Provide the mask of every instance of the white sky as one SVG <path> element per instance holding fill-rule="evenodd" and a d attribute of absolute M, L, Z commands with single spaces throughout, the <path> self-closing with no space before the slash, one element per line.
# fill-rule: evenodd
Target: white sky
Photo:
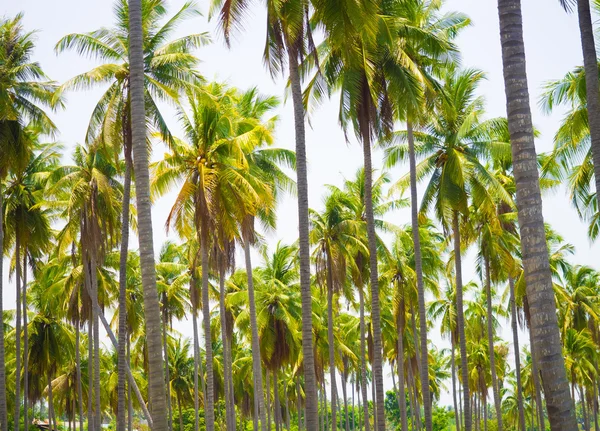
<path fill-rule="evenodd" d="M 542 3 L 538 0 L 523 0 L 523 9 L 528 71 L 534 121 L 542 136 L 536 142 L 538 153 L 552 148 L 552 138 L 562 116 L 560 112 L 547 117 L 536 107 L 543 82 L 561 77 L 574 66 L 582 63 L 576 16 L 565 15 L 557 0 Z M 62 82 L 97 65 L 95 61 L 82 58 L 75 53 L 66 53 L 56 57 L 53 48 L 57 41 L 68 33 L 89 31 L 112 24 L 112 0 L 30 0 L 10 1 L 0 4 L 0 16 L 11 16 L 23 11 L 26 29 L 39 29 L 35 58 L 52 79 Z M 258 87 L 262 93 L 283 96 L 285 79 L 273 81 L 263 66 L 262 59 L 266 25 L 266 17 L 261 2 L 255 2 L 246 21 L 245 31 L 234 38 L 231 49 L 227 49 L 217 32 L 215 23 L 207 21 L 209 1 L 203 0 L 198 4 L 205 16 L 188 21 L 178 30 L 177 35 L 209 31 L 215 43 L 198 51 L 201 72 L 209 79 L 224 81 L 241 88 Z M 505 105 L 496 2 L 489 0 L 447 0 L 446 10 L 462 11 L 472 19 L 473 25 L 464 31 L 457 41 L 461 49 L 463 67 L 477 67 L 487 73 L 487 79 L 480 87 L 480 93 L 485 96 L 489 117 L 505 116 Z M 342 185 L 344 178 L 352 178 L 362 163 L 362 152 L 356 143 L 347 144 L 337 122 L 338 105 L 336 98 L 319 108 L 312 118 L 312 127 L 307 130 L 307 149 L 309 161 L 309 191 L 311 208 L 320 208 L 326 184 Z M 587 227 L 580 222 L 563 190 L 544 197 L 544 218 L 578 250 L 573 261 L 597 267 L 600 250 L 598 244 L 591 246 L 586 234 Z M 92 109 L 102 90 L 68 94 L 67 109 L 52 115 L 60 130 L 59 140 L 65 145 L 66 163 L 72 146 L 82 142 Z M 286 198 L 280 205 L 278 230 L 267 238 L 272 245 L 280 238 L 289 243 L 297 238 L 297 212 L 294 198 Z M 283 104 L 279 110 L 280 121 L 277 130 L 277 146 L 294 149 L 294 133 L 291 103 Z M 173 196 L 168 196 L 157 203 L 153 211 L 155 247 L 157 252 L 167 237 L 163 227 Z M 14 283 L 9 282 L 4 292 L 4 309 L 14 308 Z M 402 211 L 388 217 L 393 223 L 404 224 L 410 221 L 408 211 Z M 475 277 L 471 252 L 465 265 L 465 281 Z M 181 322 L 176 328 L 185 334 L 191 334 L 191 322 Z M 170 0 L 172 13 L 183 4 L 184 0 Z M 505 325 L 502 332 L 505 340 L 511 340 L 509 325 Z M 177 131 L 177 124 L 172 115 L 167 115 L 167 122 Z M 403 166 L 391 175 L 395 179 L 408 170 Z M 375 152 L 374 166 L 381 166 L 381 154 Z M 439 333 L 430 335 L 439 347 Z M 444 395 L 441 402 L 451 404 L 451 397 Z M 163 155 L 157 149 L 153 158 L 159 158 Z M 5 264 L 5 281 L 9 270 Z"/>

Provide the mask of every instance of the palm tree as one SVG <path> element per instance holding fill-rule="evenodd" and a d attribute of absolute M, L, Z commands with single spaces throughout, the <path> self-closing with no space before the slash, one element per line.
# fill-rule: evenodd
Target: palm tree
<path fill-rule="evenodd" d="M 532 312 L 532 321 L 533 349 L 536 353 L 535 358 L 540 366 L 551 426 L 555 430 L 569 430 L 577 428 L 573 401 L 570 397 L 564 362 L 561 352 L 561 345 L 556 313 L 556 304 L 553 291 L 545 234 L 536 155 L 527 81 L 520 0 L 498 0 L 498 5 L 507 109 L 513 159 L 513 169 L 517 193 L 517 204 L 528 301 Z"/>
<path fill-rule="evenodd" d="M 22 171 L 23 167 L 29 160 L 30 144 L 23 130 L 26 124 L 42 133 L 52 133 L 57 129 L 41 106 L 54 106 L 62 104 L 59 98 L 52 104 L 52 96 L 57 86 L 48 79 L 37 62 L 32 62 L 31 57 L 34 47 L 34 32 L 25 32 L 22 25 L 22 14 L 11 19 L 0 18 L 0 56 L 2 64 L 0 75 L 0 80 L 3 84 L 0 89 L 0 208 L 4 207 L 3 200 L 4 196 L 3 181 L 10 170 Z M 6 388 L 4 337 L 3 328 L 0 327 L 0 425 L 3 431 L 7 431 Z M 0 248 L 4 243 L 4 216 L 0 210 Z M 0 292 L 2 289 L 4 248 L 2 248 L 0 262 Z M 0 306 L 0 319 L 3 315 L 2 304 Z M 17 400 L 21 400 L 18 392 Z"/>
<path fill-rule="evenodd" d="M 295 0 L 292 2 L 282 3 L 274 1 L 267 2 L 266 8 L 268 12 L 267 37 L 264 53 L 265 62 L 273 76 L 284 71 L 287 64 L 291 89 L 294 114 L 298 209 L 299 242 L 300 248 L 300 281 L 302 296 L 302 334 L 303 358 L 306 399 L 306 425 L 308 430 L 316 430 L 318 426 L 318 409 L 317 386 L 313 343 L 311 281 L 310 270 L 309 220 L 307 162 L 305 142 L 305 108 L 303 99 L 299 66 L 308 54 L 314 54 L 315 50 L 308 13 L 310 3 L 306 0 Z M 215 0 L 212 5 L 215 10 L 220 8 L 220 21 L 225 38 L 228 43 L 231 30 L 242 21 L 249 0 Z"/>
<path fill-rule="evenodd" d="M 103 28 L 87 34 L 70 34 L 61 39 L 56 46 L 57 52 L 73 49 L 102 60 L 106 63 L 71 79 L 61 87 L 61 91 L 93 87 L 99 84 L 109 83 L 109 87 L 95 106 L 85 139 L 89 142 L 99 140 L 118 157 L 122 146 L 125 160 L 124 179 L 124 197 L 122 206 L 121 258 L 120 271 L 120 304 L 125 309 L 126 293 L 125 286 L 129 229 L 129 213 L 132 161 L 131 157 L 132 145 L 130 103 L 130 86 L 128 13 L 127 2 L 119 0 L 116 11 L 117 25 L 110 29 Z M 144 78 L 147 117 L 149 122 L 169 140 L 170 133 L 155 100 L 177 101 L 179 92 L 185 87 L 200 83 L 200 78 L 195 70 L 198 61 L 190 52 L 208 42 L 207 34 L 195 34 L 169 41 L 170 34 L 186 19 L 199 13 L 192 3 L 187 3 L 170 19 L 162 26 L 159 21 L 167 14 L 164 1 L 147 1 L 151 12 L 145 15 L 143 24 L 146 29 L 143 42 L 145 63 Z M 119 387 L 121 408 L 118 417 L 119 429 L 124 429 L 125 375 L 125 338 L 126 316 L 123 312 L 120 332 L 121 383 Z"/>
<path fill-rule="evenodd" d="M 587 116 L 589 131 L 591 139 L 591 151 L 593 159 L 594 174 L 596 181 L 596 190 L 600 190 L 600 92 L 598 80 L 598 62 L 595 43 L 590 4 L 589 0 L 559 0 L 565 11 L 570 12 L 574 3 L 577 2 L 577 9 L 583 55 L 585 76 L 585 89 L 587 105 Z M 596 192 L 596 200 L 600 205 L 600 195 Z"/>

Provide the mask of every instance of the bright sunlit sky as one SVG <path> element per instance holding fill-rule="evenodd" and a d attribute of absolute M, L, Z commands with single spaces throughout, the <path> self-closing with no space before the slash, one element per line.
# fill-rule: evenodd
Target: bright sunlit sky
<path fill-rule="evenodd" d="M 543 2 L 537 0 L 523 0 L 525 40 L 534 125 L 542 132 L 536 143 L 538 152 L 549 151 L 552 146 L 552 139 L 563 113 L 558 111 L 550 117 L 541 113 L 537 105 L 543 82 L 560 77 L 582 61 L 576 16 L 569 16 L 560 8 L 558 0 Z M 50 77 L 60 83 L 97 65 L 96 61 L 83 58 L 73 52 L 56 55 L 53 47 L 61 37 L 69 33 L 90 31 L 112 24 L 112 0 L 3 0 L 0 5 L 0 15 L 12 16 L 23 11 L 26 29 L 39 29 L 35 58 Z M 241 88 L 258 87 L 262 93 L 283 97 L 285 79 L 273 81 L 263 66 L 262 59 L 267 16 L 263 11 L 263 2 L 256 2 L 251 9 L 243 32 L 236 36 L 230 49 L 226 48 L 214 22 L 207 22 L 209 0 L 201 0 L 198 5 L 205 15 L 188 21 L 178 29 L 177 35 L 209 31 L 214 42 L 197 53 L 202 62 L 200 70 L 206 78 L 224 81 Z M 506 115 L 496 2 L 489 0 L 448 0 L 445 9 L 464 12 L 472 19 L 472 25 L 462 33 L 458 40 L 464 67 L 479 68 L 487 73 L 487 79 L 478 89 L 485 98 L 489 117 Z M 362 152 L 356 142 L 346 143 L 337 121 L 338 104 L 335 96 L 332 101 L 324 104 L 314 113 L 306 139 L 309 162 L 309 185 L 310 207 L 321 209 L 326 184 L 342 185 L 344 178 L 352 178 L 362 163 Z M 586 236 L 586 226 L 580 222 L 563 189 L 544 198 L 544 218 L 578 250 L 572 261 L 597 267 L 600 251 L 598 244 L 592 246 Z M 52 115 L 60 131 L 58 139 L 65 147 L 65 163 L 69 162 L 69 154 L 74 145 L 82 142 L 92 109 L 103 89 L 69 94 L 66 109 Z M 271 245 L 281 238 L 288 243 L 297 238 L 297 212 L 294 198 L 285 198 L 279 207 L 277 232 L 266 236 Z M 291 101 L 280 106 L 277 113 L 280 119 L 277 129 L 277 146 L 294 149 L 293 115 Z M 167 238 L 163 225 L 174 196 L 167 196 L 155 204 L 153 212 L 155 251 Z M 4 292 L 4 308 L 11 309 L 15 307 L 14 280 L 10 280 Z M 472 260 L 473 253 L 468 253 L 465 265 L 465 282 L 476 277 Z M 398 224 L 410 223 L 408 210 L 389 215 L 388 219 Z M 179 131 L 171 109 L 167 108 L 167 121 L 174 131 Z M 185 321 L 176 326 L 183 333 L 191 336 L 191 322 Z M 184 0 L 169 0 L 172 13 L 183 4 Z M 501 334 L 505 340 L 513 340 L 506 322 Z M 437 328 L 431 335 L 432 340 L 440 347 L 440 336 Z M 390 174 L 396 179 L 407 171 L 406 166 Z M 375 152 L 374 166 L 381 166 L 381 153 Z M 162 157 L 162 149 L 155 149 L 153 159 Z M 441 403 L 450 404 L 451 398 L 444 394 Z M 5 265 L 5 278 L 9 268 Z"/>

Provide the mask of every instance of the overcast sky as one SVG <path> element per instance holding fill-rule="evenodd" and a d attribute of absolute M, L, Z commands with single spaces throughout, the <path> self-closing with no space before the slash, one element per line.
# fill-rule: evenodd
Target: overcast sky
<path fill-rule="evenodd" d="M 536 143 L 538 153 L 552 149 L 552 139 L 563 113 L 558 111 L 550 117 L 541 113 L 537 105 L 543 82 L 560 77 L 575 66 L 582 63 L 576 16 L 565 15 L 558 1 L 523 0 L 523 10 L 528 73 L 534 123 L 541 133 Z M 19 0 L 8 0 L 0 4 L 0 15 L 12 16 L 23 11 L 25 28 L 39 30 L 35 58 L 52 79 L 62 82 L 97 65 L 95 61 L 83 58 L 75 53 L 55 54 L 54 46 L 61 37 L 69 33 L 91 31 L 103 26 L 110 26 L 113 21 L 111 0 Z M 190 20 L 179 28 L 177 35 L 209 31 L 213 38 L 213 44 L 198 51 L 201 61 L 200 70 L 206 78 L 224 81 L 243 89 L 256 86 L 265 94 L 284 96 L 284 79 L 272 80 L 261 62 L 267 24 L 262 2 L 256 2 L 251 9 L 243 32 L 234 37 L 231 49 L 226 48 L 215 24 L 207 19 L 209 3 L 204 0 L 197 4 L 205 16 Z M 506 115 L 496 3 L 490 0 L 447 0 L 445 9 L 466 13 L 472 20 L 472 26 L 463 31 L 458 41 L 462 54 L 462 66 L 482 69 L 488 75 L 478 91 L 485 97 L 489 117 Z M 347 144 L 337 122 L 338 102 L 335 98 L 321 106 L 314 114 L 306 138 L 309 163 L 309 191 L 311 208 L 321 208 L 325 184 L 342 185 L 344 178 L 351 178 L 362 164 L 362 153 L 355 141 Z M 587 226 L 580 222 L 564 191 L 564 189 L 544 197 L 544 218 L 576 248 L 575 262 L 595 266 L 600 255 L 600 246 L 590 244 L 586 234 Z M 75 144 L 82 142 L 92 109 L 103 89 L 69 94 L 66 109 L 52 115 L 60 130 L 59 140 L 65 145 L 65 162 L 69 162 L 69 153 Z M 294 198 L 287 198 L 280 204 L 278 230 L 267 238 L 272 245 L 280 238 L 289 243 L 297 238 L 297 214 Z M 294 133 L 291 103 L 281 104 L 277 113 L 280 119 L 277 129 L 277 146 L 294 149 Z M 166 196 L 153 209 L 155 248 L 157 252 L 167 237 L 163 226 L 173 196 Z M 14 284 L 10 281 L 4 292 L 4 308 L 14 308 Z M 389 220 L 399 224 L 409 223 L 409 213 L 404 211 L 390 215 Z M 472 253 L 467 255 L 465 281 L 475 277 Z M 171 110 L 167 108 L 167 121 L 176 132 L 178 128 Z M 176 327 L 186 334 L 191 334 L 191 323 L 184 322 Z M 172 13 L 183 4 L 183 0 L 170 0 Z M 405 173 L 407 168 L 403 167 L 390 174 L 394 179 Z M 381 166 L 381 153 L 375 152 L 374 165 Z M 507 324 L 502 332 L 506 340 L 511 340 Z M 162 156 L 160 148 L 153 153 L 154 160 Z M 451 399 L 444 395 L 442 402 L 450 403 Z M 439 341 L 439 332 L 431 337 Z"/>

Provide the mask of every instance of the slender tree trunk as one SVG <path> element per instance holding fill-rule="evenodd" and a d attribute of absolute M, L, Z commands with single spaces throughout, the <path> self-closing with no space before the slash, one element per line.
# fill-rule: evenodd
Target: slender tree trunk
<path fill-rule="evenodd" d="M 226 309 L 225 306 L 225 269 L 222 261 L 219 265 L 219 309 L 221 328 L 221 333 L 223 346 L 224 368 L 223 366 L 224 378 L 224 391 L 225 399 L 226 421 L 226 427 L 227 431 L 231 431 L 235 429 L 235 413 L 232 411 L 234 407 L 231 402 L 231 387 L 230 383 L 232 379 L 232 370 L 230 366 L 231 360 L 231 353 L 229 350 L 229 346 L 227 334 Z M 218 259 L 220 262 L 221 258 Z"/>
<path fill-rule="evenodd" d="M 428 382 L 429 382 L 428 357 L 427 332 L 427 325 L 425 305 L 425 295 L 423 279 L 421 250 L 418 217 L 418 204 L 416 170 L 416 162 L 413 131 L 411 121 L 407 121 L 407 126 L 409 150 L 410 183 L 411 205 L 411 223 L 414 247 L 415 261 L 415 268 L 417 279 L 420 335 L 421 365 L 420 369 L 421 377 L 421 391 L 424 402 L 424 410 L 426 430 L 432 431 L 431 399 Z"/>
<path fill-rule="evenodd" d="M 459 431 L 461 430 L 461 426 L 460 413 L 458 407 L 457 401 L 456 374 L 455 351 L 454 341 L 452 339 L 451 352 L 451 363 L 452 385 L 452 391 L 453 399 L 454 411 L 456 426 L 456 430 Z"/>
<path fill-rule="evenodd" d="M 119 347 L 118 352 L 118 384 L 117 427 L 117 431 L 125 431 L 125 391 L 127 362 L 126 354 L 127 332 L 127 266 L 129 235 L 129 218 L 131 187 L 131 164 L 126 155 L 123 191 L 120 255 L 119 274 L 119 318 L 118 343 Z"/>
<path fill-rule="evenodd" d="M 383 364 L 380 308 L 377 250 L 377 243 L 374 220 L 372 193 L 372 177 L 373 171 L 371 157 L 371 141 L 368 133 L 363 136 L 363 149 L 365 178 L 364 193 L 369 255 L 370 271 L 371 297 L 371 316 L 373 336 L 373 379 L 375 386 L 375 398 L 374 403 L 376 414 L 377 431 L 385 431 L 384 393 L 383 380 Z"/>
<path fill-rule="evenodd" d="M 318 431 L 317 387 L 313 346 L 312 319 L 312 298 L 310 274 L 310 257 L 308 211 L 308 194 L 307 161 L 305 143 L 305 127 L 304 108 L 299 70 L 298 69 L 298 52 L 288 42 L 287 47 L 291 88 L 294 111 L 296 146 L 296 161 L 299 231 L 300 280 L 302 305 L 302 341 L 305 387 L 305 406 L 306 414 L 305 421 L 307 431 Z"/>
<path fill-rule="evenodd" d="M 421 411 L 419 397 L 416 380 L 416 377 L 413 371 L 411 380 L 412 380 L 411 388 L 414 394 L 415 406 L 415 414 L 416 418 L 417 430 L 422 430 Z"/>
<path fill-rule="evenodd" d="M 268 429 L 269 431 L 272 429 L 271 422 L 271 403 L 270 396 L 271 392 L 270 387 L 270 374 L 268 368 L 266 371 L 266 393 L 267 391 L 266 397 L 267 397 L 266 401 L 267 419 Z"/>
<path fill-rule="evenodd" d="M 200 243 L 201 251 L 202 292 L 202 305 L 205 347 L 207 376 L 206 391 L 204 395 L 205 419 L 206 431 L 214 431 L 215 427 L 214 422 L 214 383 L 213 356 L 211 334 L 210 309 L 209 298 L 209 285 L 208 281 L 209 273 L 208 238 L 208 229 L 207 222 L 203 219 L 201 229 L 201 239 Z"/>
<path fill-rule="evenodd" d="M 532 370 L 534 387 L 535 393 L 535 397 L 537 408 L 538 422 L 540 427 L 545 431 L 545 422 L 543 405 L 541 392 L 540 375 L 538 367 L 538 362 L 535 356 L 535 352 L 531 349 L 532 363 Z M 533 335 L 530 327 L 529 333 L 530 343 L 530 347 L 533 348 Z"/>
<path fill-rule="evenodd" d="M 23 290 L 22 295 L 23 317 L 23 336 L 24 340 L 23 349 L 23 387 L 24 427 L 24 431 L 29 431 L 28 414 L 29 379 L 28 358 L 29 347 L 28 332 L 28 318 L 27 313 L 28 309 L 27 298 L 27 270 L 28 256 L 27 247 L 24 247 L 25 252 L 23 259 Z"/>
<path fill-rule="evenodd" d="M 523 391 L 521 377 L 520 352 L 518 333 L 518 328 L 516 306 L 514 279 L 509 277 L 510 300 L 511 314 L 511 326 L 512 330 L 515 361 L 515 371 L 517 387 L 517 396 L 519 416 L 519 431 L 526 431 L 523 395 Z"/>
<path fill-rule="evenodd" d="M 331 404 L 332 426 L 332 430 L 337 430 L 337 410 L 336 387 L 335 355 L 334 350 L 334 335 L 333 328 L 334 324 L 333 317 L 333 309 L 334 291 L 332 265 L 333 263 L 331 253 L 327 249 L 327 302 L 328 324 L 328 339 L 329 361 L 329 365 L 331 392 Z"/>
<path fill-rule="evenodd" d="M 374 430 L 377 430 L 377 419 L 378 421 L 377 412 L 377 406 L 375 401 L 376 399 L 376 387 L 373 376 L 372 374 L 371 387 L 371 394 L 373 402 L 372 404 L 373 408 L 373 418 L 374 422 L 373 427 Z M 371 370 L 373 369 L 373 365 L 371 363 Z"/>
<path fill-rule="evenodd" d="M 414 393 L 410 388 L 412 385 L 412 367 L 409 365 L 407 368 L 407 385 L 409 388 L 408 392 L 409 404 L 411 416 L 411 426 L 413 431 L 417 429 L 416 409 L 414 399 Z"/>
<path fill-rule="evenodd" d="M 49 371 L 47 375 L 48 393 L 48 415 L 50 430 L 58 430 L 58 428 L 55 417 L 54 412 L 53 396 L 52 383 L 52 376 Z"/>
<path fill-rule="evenodd" d="M 598 387 L 596 382 L 594 378 L 593 388 L 594 390 L 593 396 L 594 395 L 592 402 L 593 411 L 594 419 L 594 427 L 595 431 L 600 431 L 600 427 L 598 423 Z"/>
<path fill-rule="evenodd" d="M 172 431 L 173 427 L 173 417 L 171 397 L 170 378 L 170 374 L 168 352 L 168 321 L 166 311 L 166 298 L 164 298 L 163 310 L 162 315 L 163 319 L 162 326 L 162 343 L 164 359 L 165 381 L 166 392 L 167 414 L 168 412 L 167 424 L 169 431 Z"/>
<path fill-rule="evenodd" d="M 296 383 L 296 398 L 298 421 L 298 429 L 301 430 L 303 429 L 302 418 L 301 394 L 300 390 L 300 386 L 299 379 L 297 378 L 295 379 Z"/>
<path fill-rule="evenodd" d="M 488 344 L 490 359 L 490 363 L 494 400 L 498 429 L 499 431 L 503 431 L 502 416 L 501 403 L 499 385 L 497 377 L 495 361 L 494 341 L 493 322 L 492 295 L 491 284 L 491 279 L 489 257 L 485 255 L 486 283 L 486 295 L 487 317 L 487 328 Z"/>
<path fill-rule="evenodd" d="M 262 376 L 262 372 L 257 317 L 251 258 L 250 242 L 247 234 L 244 243 L 244 254 L 247 277 L 251 332 L 251 338 L 253 369 L 254 401 L 255 407 L 258 411 L 261 424 L 261 430 L 266 431 L 266 418 L 264 402 L 264 396 Z"/>
<path fill-rule="evenodd" d="M 355 397 L 355 387 L 354 382 L 351 381 L 352 397 L 352 405 L 351 403 L 352 411 L 352 417 L 351 415 L 352 423 L 352 430 L 354 431 L 356 428 L 356 422 Z M 351 377 L 356 381 L 355 377 Z"/>
<path fill-rule="evenodd" d="M 21 253 L 20 232 L 18 226 L 15 233 L 15 253 L 16 257 L 15 261 L 16 275 L 16 320 L 15 331 L 16 345 L 15 368 L 15 387 L 14 420 L 14 430 L 18 431 L 20 424 L 21 392 L 20 388 L 21 382 L 21 376 L 22 372 L 21 367 L 21 312 L 21 284 L 22 280 L 21 265 Z"/>
<path fill-rule="evenodd" d="M 323 380 L 322 392 L 323 394 L 324 415 L 324 428 L 323 426 L 324 431 L 330 430 L 329 429 L 329 413 L 328 402 L 325 384 L 325 381 Z"/>
<path fill-rule="evenodd" d="M 521 233 L 521 244 L 527 293 L 532 319 L 533 345 L 532 350 L 536 351 L 535 358 L 540 366 L 551 427 L 553 431 L 577 429 L 573 401 L 569 394 L 561 342 L 557 321 L 556 309 L 546 241 L 537 163 L 527 81 L 520 0 L 498 0 L 501 42 L 509 128 L 514 166 L 513 167 L 517 193 L 518 220 Z"/>
<path fill-rule="evenodd" d="M 177 396 L 177 400 L 179 417 L 179 431 L 183 431 L 183 424 L 182 409 L 181 400 L 180 396 Z"/>
<path fill-rule="evenodd" d="M 146 329 L 148 348 L 148 360 L 149 364 L 148 385 L 149 402 L 152 409 L 152 431 L 164 431 L 168 429 L 166 417 L 166 396 L 161 348 L 161 322 L 156 280 L 149 179 L 148 154 L 146 139 L 146 131 L 144 97 L 144 67 L 142 17 L 142 0 L 129 0 L 129 23 L 130 41 L 129 51 L 132 145 L 134 160 L 135 181 L 141 267 Z M 210 421 L 211 412 L 208 412 L 207 431 L 214 431 Z"/>
<path fill-rule="evenodd" d="M 96 431 L 100 431 L 102 424 L 102 417 L 100 397 L 100 347 L 99 324 L 99 307 L 93 307 L 93 317 L 94 349 L 94 360 L 93 364 L 94 370 L 94 389 L 95 411 L 95 418 L 94 423 Z M 91 256 L 91 266 L 90 270 L 93 301 L 98 305 L 99 296 L 97 276 L 97 268 L 96 253 L 94 249 L 90 254 Z"/>
<path fill-rule="evenodd" d="M 4 329 L 3 324 L 0 324 L 0 431 L 8 431 L 8 424 L 6 396 L 6 380 L 5 357 L 5 350 Z M 0 322 L 4 322 L 3 305 L 3 262 L 4 254 L 3 247 L 0 247 Z M 1 210 L 3 207 L 3 178 L 0 176 L 0 244 L 4 244 L 4 226 L 3 211 Z"/>
<path fill-rule="evenodd" d="M 457 381 L 458 403 L 458 407 L 460 424 L 461 430 L 463 427 L 464 421 L 464 417 L 462 409 L 463 401 L 463 399 L 462 386 L 460 381 Z"/>
<path fill-rule="evenodd" d="M 585 73 L 587 112 L 588 121 L 591 139 L 591 147 L 593 159 L 596 195 L 600 209 L 600 92 L 598 78 L 599 73 L 598 68 L 598 64 L 592 19 L 589 0 L 577 0 L 577 7 Z"/>
<path fill-rule="evenodd" d="M 80 339 L 80 335 L 79 296 L 79 291 L 78 294 L 78 299 L 77 303 L 78 313 L 77 319 L 75 323 L 76 335 L 75 347 L 76 351 L 76 370 L 78 406 L 79 420 L 79 431 L 83 431 L 83 396 L 82 381 L 81 368 Z"/>
<path fill-rule="evenodd" d="M 201 360 L 200 358 L 199 351 L 198 327 L 197 320 L 197 312 L 195 308 L 192 313 L 193 331 L 194 357 L 194 412 L 195 410 L 194 429 L 195 431 L 199 431 L 199 383 L 198 379 L 199 373 L 199 368 Z"/>
<path fill-rule="evenodd" d="M 94 420 L 94 378 L 93 380 L 94 373 L 94 369 L 93 365 L 94 361 L 93 338 L 94 338 L 93 331 L 93 322 L 91 318 L 88 321 L 88 361 L 87 365 L 88 371 L 88 419 L 88 431 L 95 431 Z M 89 278 L 87 275 L 84 283 L 88 282 Z M 87 293 L 90 293 L 89 289 Z M 85 265 L 87 266 L 87 262 Z"/>
<path fill-rule="evenodd" d="M 133 431 L 133 403 L 131 391 L 132 386 L 131 382 L 128 382 L 127 387 L 127 395 L 128 411 L 127 420 L 128 422 L 127 427 L 128 431 Z M 131 346 L 130 335 L 128 332 L 127 337 L 127 366 L 129 369 L 131 362 L 131 355 L 130 350 Z"/>
<path fill-rule="evenodd" d="M 585 393 L 585 391 L 582 385 L 580 385 L 580 396 L 582 408 L 582 412 L 584 424 L 584 431 L 588 431 L 590 430 L 589 423 L 589 418 L 587 412 Z"/>
<path fill-rule="evenodd" d="M 281 408 L 280 402 L 279 391 L 278 372 L 276 367 L 273 372 L 273 380 L 274 402 L 274 415 L 276 431 L 281 431 L 282 427 Z"/>
<path fill-rule="evenodd" d="M 345 424 L 345 431 L 349 431 L 349 418 L 348 413 L 347 392 L 347 374 L 346 363 L 344 363 L 344 368 L 342 374 L 342 391 L 344 402 Z"/>
<path fill-rule="evenodd" d="M 405 360 L 404 343 L 405 321 L 405 301 L 403 297 L 400 302 L 398 324 L 397 345 L 398 351 L 397 366 L 399 395 L 399 404 L 401 423 L 401 431 L 408 431 L 408 425 L 406 407 L 406 397 L 404 367 Z"/>
<path fill-rule="evenodd" d="M 358 375 L 357 378 L 356 382 L 357 388 L 356 387 L 357 392 L 357 402 L 359 407 L 358 410 L 359 430 L 362 431 L 363 427 L 364 419 L 364 413 L 361 415 L 362 406 L 364 405 L 364 399 L 362 403 L 361 402 L 361 398 L 362 388 L 361 379 Z"/>
<path fill-rule="evenodd" d="M 472 420 L 471 407 L 469 402 L 470 398 L 468 382 L 469 377 L 466 347 L 465 328 L 463 302 L 462 267 L 461 254 L 461 242 L 459 220 L 459 214 L 455 211 L 453 217 L 453 227 L 454 243 L 455 263 L 456 285 L 457 326 L 459 337 L 459 341 L 462 379 L 463 383 L 464 417 L 464 425 L 465 431 L 471 431 L 472 427 Z"/>
<path fill-rule="evenodd" d="M 362 392 L 363 408 L 365 431 L 370 431 L 369 415 L 367 393 L 366 361 L 366 334 L 365 321 L 364 298 L 363 286 L 358 286 L 359 300 L 359 315 L 360 337 L 360 348 L 361 364 L 360 377 L 361 383 L 359 386 Z"/>
<path fill-rule="evenodd" d="M 285 383 L 283 388 L 284 390 L 283 394 L 285 403 L 285 422 L 286 430 L 289 431 L 290 429 L 290 416 L 288 395 L 287 386 Z"/>

